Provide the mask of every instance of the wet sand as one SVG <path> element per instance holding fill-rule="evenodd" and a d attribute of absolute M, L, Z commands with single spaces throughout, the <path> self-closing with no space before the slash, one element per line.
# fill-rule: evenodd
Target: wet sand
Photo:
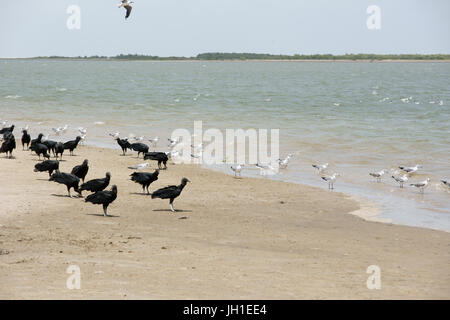
<path fill-rule="evenodd" d="M 183 211 L 170 213 L 168 201 L 142 195 L 141 187 L 128 179 L 132 171 L 126 167 L 144 162 L 135 155 L 120 156 L 122 151 L 80 146 L 73 157 L 66 155 L 60 165 L 61 171 L 70 172 L 71 168 L 86 159 L 91 162 L 87 179 L 103 177 L 107 170 L 112 174 L 111 184 L 118 185 L 118 198 L 109 208 L 110 217 L 103 217 L 102 208 L 77 199 L 68 198 L 65 186 L 48 181 L 48 174 L 32 172 L 38 158 L 19 147 L 15 154 L 16 159 L 5 159 L 2 153 L 0 161 L 0 299 L 310 299 L 382 299 L 410 299 L 429 298 L 446 299 L 450 298 L 450 235 L 445 232 L 366 221 L 352 214 L 367 207 L 342 193 L 265 179 L 236 178 L 192 165 L 171 165 L 160 173 L 159 180 L 150 186 L 150 191 L 171 184 L 179 184 L 183 176 L 192 181 L 175 202 L 175 208 Z M 69 290 L 66 286 L 68 265 L 79 265 L 81 272 L 81 290 Z M 365 284 L 369 275 L 365 271 L 372 264 L 381 268 L 381 290 L 369 290 Z M 152 162 L 148 172 L 157 164 Z"/>

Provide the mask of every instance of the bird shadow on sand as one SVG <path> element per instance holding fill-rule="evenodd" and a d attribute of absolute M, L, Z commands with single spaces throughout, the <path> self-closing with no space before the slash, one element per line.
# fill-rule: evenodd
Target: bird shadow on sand
<path fill-rule="evenodd" d="M 151 196 L 151 194 L 143 193 L 134 192 L 130 192 L 131 195 L 136 195 L 147 196 Z"/>
<path fill-rule="evenodd" d="M 49 181 L 49 179 L 39 178 L 38 178 L 35 180 L 42 181 Z"/>
<path fill-rule="evenodd" d="M 63 198 L 81 199 L 84 198 L 79 196 L 78 195 L 70 197 L 67 195 L 55 194 L 51 194 L 51 196 Z"/>
<path fill-rule="evenodd" d="M 108 218 L 119 218 L 120 216 L 108 214 L 109 215 L 105 217 L 103 214 L 89 214 L 91 213 L 85 215 L 96 216 Z"/>
<path fill-rule="evenodd" d="M 152 211 L 157 212 L 173 212 L 169 209 L 155 209 Z M 175 209 L 175 212 L 192 212 L 192 210 L 185 210 L 179 209 Z"/>
<path fill-rule="evenodd" d="M 3 158 L 5 159 L 12 160 L 13 160 L 17 158 L 14 156 L 11 157 L 7 156 Z"/>

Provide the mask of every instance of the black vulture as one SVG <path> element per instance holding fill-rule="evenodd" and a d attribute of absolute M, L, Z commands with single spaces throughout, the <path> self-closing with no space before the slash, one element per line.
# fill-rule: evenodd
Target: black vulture
<path fill-rule="evenodd" d="M 70 193 L 70 189 L 73 188 L 76 192 L 80 194 L 79 188 L 78 188 L 80 180 L 77 176 L 73 175 L 74 174 L 55 172 L 57 173 L 52 174 L 49 180 L 49 181 L 53 181 L 62 184 L 66 185 L 68 192 L 69 197 L 73 198 L 72 197 Z"/>
<path fill-rule="evenodd" d="M 132 149 L 130 142 L 126 139 L 122 139 L 118 138 L 116 140 L 120 147 L 122 148 L 123 154 L 124 156 L 126 153 L 127 149 Z"/>
<path fill-rule="evenodd" d="M 165 164 L 164 165 L 164 169 L 167 169 L 167 165 L 168 157 L 166 153 L 162 152 L 146 152 L 144 156 L 144 160 L 149 160 L 147 159 L 158 161 L 158 168 L 161 169 L 161 163 Z"/>
<path fill-rule="evenodd" d="M 71 172 L 71 174 L 72 174 L 83 180 L 83 184 L 89 169 L 89 168 L 87 159 L 85 159 L 81 165 L 78 165 L 73 168 Z"/>
<path fill-rule="evenodd" d="M 103 205 L 104 217 L 108 216 L 107 211 L 108 206 L 117 198 L 117 186 L 113 185 L 111 189 L 111 191 L 101 191 L 91 194 L 86 197 L 85 202 L 90 202 L 94 204 L 101 204 Z"/>
<path fill-rule="evenodd" d="M 55 156 L 56 156 L 55 149 L 55 148 L 57 144 L 57 142 L 55 141 L 50 140 L 46 140 L 42 142 L 42 144 L 46 145 L 49 150 L 49 154 L 51 150 L 53 154 Z"/>
<path fill-rule="evenodd" d="M 35 145 L 35 144 L 42 143 L 42 139 L 43 135 L 41 132 L 36 139 L 31 140 L 30 148 L 31 147 Z"/>
<path fill-rule="evenodd" d="M 174 199 L 178 197 L 181 193 L 184 187 L 186 186 L 187 182 L 190 182 L 187 178 L 183 178 L 180 185 L 176 186 L 174 185 L 159 189 L 156 191 L 152 193 L 152 199 L 156 198 L 165 199 L 170 199 L 170 207 L 172 212 L 175 212 L 175 209 L 173 207 L 173 203 Z"/>
<path fill-rule="evenodd" d="M 60 154 L 60 159 L 62 159 L 62 156 L 64 152 L 64 144 L 60 142 L 58 142 L 55 146 L 55 154 L 56 158 L 58 158 L 58 154 Z"/>
<path fill-rule="evenodd" d="M 35 144 L 30 146 L 30 150 L 34 151 L 39 157 L 39 161 L 40 159 L 41 153 L 44 157 L 45 158 L 50 159 L 50 155 L 48 154 L 48 150 L 47 146 L 41 143 L 37 143 Z"/>
<path fill-rule="evenodd" d="M 21 140 L 23 148 L 23 151 L 24 149 L 25 151 L 24 146 L 27 145 L 27 150 L 29 147 L 29 145 L 31 141 L 31 137 L 30 134 L 28 134 L 27 130 L 22 130 L 23 134 Z"/>
<path fill-rule="evenodd" d="M 111 175 L 108 171 L 105 178 L 95 179 L 94 179 L 82 184 L 79 189 L 80 189 L 80 193 L 85 190 L 95 193 L 101 191 L 102 191 L 109 185 L 111 177 Z"/>
<path fill-rule="evenodd" d="M 150 184 L 155 181 L 158 180 L 159 171 L 158 169 L 153 172 L 154 173 L 144 172 L 135 172 L 130 175 L 131 176 L 131 180 L 142 185 L 143 193 L 145 193 L 145 189 L 147 189 L 147 194 L 150 194 L 148 189 Z"/>
<path fill-rule="evenodd" d="M 148 152 L 149 148 L 146 144 L 140 143 L 134 143 L 130 145 L 132 150 L 137 151 L 138 153 L 138 158 L 141 153 L 143 153 L 144 154 Z"/>
<path fill-rule="evenodd" d="M 34 172 L 43 172 L 48 171 L 49 173 L 50 178 L 54 170 L 55 171 L 59 172 L 59 161 L 55 160 L 46 160 L 44 161 L 36 164 L 35 167 Z"/>
<path fill-rule="evenodd" d="M 75 140 L 67 141 L 69 142 L 64 143 L 64 147 L 65 151 L 66 149 L 70 150 L 70 155 L 73 155 L 73 150 L 77 148 L 79 141 L 80 143 L 81 137 L 79 136 L 77 136 Z"/>
<path fill-rule="evenodd" d="M 10 126 L 12 127 L 7 127 L 0 129 L 0 134 L 4 134 L 10 132 L 8 133 L 13 133 L 13 132 L 15 125 Z"/>
<path fill-rule="evenodd" d="M 9 158 L 12 158 L 12 153 L 13 151 L 16 147 L 16 143 L 14 135 L 10 132 L 9 131 L 4 134 L 4 140 L 0 148 L 0 153 L 6 153 L 7 158 L 9 152 Z"/>

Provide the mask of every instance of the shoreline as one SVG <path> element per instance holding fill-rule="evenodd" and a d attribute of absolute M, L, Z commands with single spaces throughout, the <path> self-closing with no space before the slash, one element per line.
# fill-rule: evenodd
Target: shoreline
<path fill-rule="evenodd" d="M 90 168 L 87 179 L 102 177 L 107 170 L 112 174 L 111 184 L 118 184 L 119 195 L 108 211 L 113 217 L 103 218 L 101 207 L 86 203 L 81 199 L 69 199 L 65 187 L 48 181 L 48 173 L 34 173 L 32 169 L 38 158 L 28 151 L 16 150 L 14 159 L 0 158 L 0 186 L 9 185 L 0 192 L 0 200 L 5 204 L 0 219 L 0 282 L 0 298 L 7 299 L 287 299 L 395 299 L 402 298 L 425 299 L 447 299 L 450 286 L 450 273 L 447 267 L 450 256 L 448 249 L 450 234 L 441 231 L 366 221 L 349 213 L 367 210 L 350 197 L 338 192 L 331 193 L 317 188 L 287 182 L 249 178 L 239 179 L 195 165 L 168 165 L 168 170 L 161 171 L 159 180 L 150 186 L 150 191 L 179 181 L 184 175 L 192 181 L 173 205 L 183 212 L 169 213 L 168 202 L 142 195 L 140 186 L 130 181 L 127 166 L 143 162 L 134 154 L 122 157 L 119 150 L 82 145 L 76 150 L 74 157 L 64 155 L 60 171 L 66 171 L 89 158 Z M 366 268 L 371 265 L 379 265 L 382 271 L 382 290 L 366 289 Z M 76 264 L 81 270 L 81 290 L 68 290 L 66 268 Z M 155 164 L 151 163 L 147 171 L 153 172 Z"/>

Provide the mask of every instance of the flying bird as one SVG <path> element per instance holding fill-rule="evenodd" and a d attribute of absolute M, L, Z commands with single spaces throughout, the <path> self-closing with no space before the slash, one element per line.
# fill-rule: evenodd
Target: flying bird
<path fill-rule="evenodd" d="M 430 181 L 430 178 L 425 179 L 427 180 L 417 183 L 410 184 L 410 186 L 413 186 L 420 189 L 420 193 L 424 194 L 424 190 L 428 185 Z"/>
<path fill-rule="evenodd" d="M 174 185 L 168 186 L 164 188 L 159 189 L 152 194 L 152 199 L 158 198 L 163 199 L 170 199 L 170 208 L 172 212 L 176 212 L 173 206 L 173 203 L 174 199 L 178 197 L 188 182 L 190 182 L 187 178 L 183 178 L 180 185 L 176 186 Z"/>
<path fill-rule="evenodd" d="M 72 187 L 75 191 L 81 195 L 81 194 L 78 187 L 80 180 L 78 177 L 72 174 L 66 173 L 57 172 L 53 174 L 52 174 L 49 180 L 49 181 L 53 181 L 58 183 L 66 185 L 69 197 L 73 198 L 70 192 L 70 190 Z"/>
<path fill-rule="evenodd" d="M 132 9 L 132 8 L 131 4 L 135 2 L 127 0 L 122 0 L 122 4 L 121 2 L 118 6 L 119 8 L 124 7 L 126 10 L 126 14 L 125 19 L 126 19 L 130 16 Z"/>
<path fill-rule="evenodd" d="M 90 202 L 93 204 L 102 204 L 104 213 L 105 218 L 106 217 L 108 216 L 107 211 L 108 206 L 117 198 L 117 186 L 113 185 L 110 191 L 101 191 L 91 194 L 86 197 L 85 202 Z"/>
<path fill-rule="evenodd" d="M 150 184 L 153 182 L 158 180 L 159 173 L 159 169 L 156 169 L 153 173 L 145 172 L 135 172 L 130 175 L 131 176 L 131 180 L 141 185 L 143 190 L 143 193 L 145 193 L 145 189 L 147 190 L 147 194 L 150 194 L 148 189 Z"/>
<path fill-rule="evenodd" d="M 53 171 L 59 172 L 59 161 L 55 160 L 46 160 L 44 161 L 36 164 L 35 167 L 34 172 L 44 172 L 48 171 L 49 175 L 50 178 L 53 173 Z"/>
<path fill-rule="evenodd" d="M 111 177 L 111 173 L 107 172 L 105 178 L 102 178 L 90 180 L 85 183 L 82 184 L 79 189 L 81 195 L 81 192 L 85 190 L 94 193 L 101 191 L 103 191 L 109 185 Z"/>
<path fill-rule="evenodd" d="M 153 160 L 158 162 L 158 169 L 161 169 L 161 163 L 165 164 L 164 165 L 164 169 L 168 169 L 167 168 L 168 155 L 166 153 L 162 152 L 146 152 L 144 156 L 144 160 Z"/>
<path fill-rule="evenodd" d="M 377 182 L 381 182 L 382 175 L 383 176 L 386 172 L 387 170 L 384 169 L 378 172 L 369 173 L 369 175 L 375 178 L 376 178 Z"/>

